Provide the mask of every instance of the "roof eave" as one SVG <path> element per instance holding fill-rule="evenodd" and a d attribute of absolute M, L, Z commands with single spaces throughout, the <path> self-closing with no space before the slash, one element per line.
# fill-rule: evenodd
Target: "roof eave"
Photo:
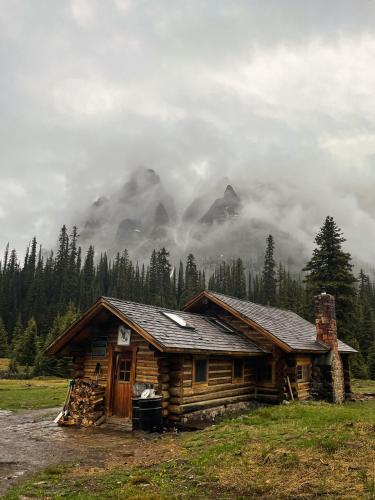
<path fill-rule="evenodd" d="M 348 354 L 355 354 L 359 352 L 356 350 L 339 339 L 338 339 L 340 342 L 342 344 L 347 347 L 348 347 L 348 350 L 340 348 L 338 348 L 339 353 Z M 316 342 L 326 348 L 326 352 L 330 351 L 330 347 L 326 344 L 320 340 L 316 340 Z"/>
<path fill-rule="evenodd" d="M 163 352 L 172 353 L 178 353 L 195 354 L 218 355 L 226 356 L 231 355 L 229 356 L 248 357 L 254 357 L 263 356 L 267 354 L 266 352 L 257 352 L 241 351 L 221 350 L 201 349 L 189 348 L 185 348 L 165 347 Z"/>
<path fill-rule="evenodd" d="M 71 340 L 79 334 L 87 323 L 103 308 L 109 311 L 124 323 L 138 333 L 160 351 L 164 352 L 165 348 L 163 344 L 155 340 L 152 336 L 136 323 L 131 320 L 114 306 L 107 301 L 104 297 L 101 297 L 88 309 L 71 325 L 50 344 L 44 349 L 44 353 L 48 355 L 55 355 L 62 351 Z"/>
<path fill-rule="evenodd" d="M 56 354 L 63 349 L 67 342 L 76 336 L 83 328 L 82 322 L 86 322 L 93 317 L 98 310 L 102 302 L 102 296 L 96 302 L 79 317 L 65 330 L 52 341 L 48 346 L 44 348 L 43 352 L 48 355 L 52 355 Z M 77 329 L 79 325 L 82 325 L 81 328 Z"/>
<path fill-rule="evenodd" d="M 299 353 L 306 354 L 312 354 L 310 355 L 319 354 L 325 354 L 329 351 L 328 350 L 320 349 L 293 349 L 292 353 L 299 354 Z"/>

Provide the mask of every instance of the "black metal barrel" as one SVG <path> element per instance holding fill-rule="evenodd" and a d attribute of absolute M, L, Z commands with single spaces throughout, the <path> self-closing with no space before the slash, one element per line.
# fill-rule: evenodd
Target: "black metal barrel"
<path fill-rule="evenodd" d="M 162 399 L 160 396 L 155 398 L 150 398 L 138 399 L 139 411 L 139 421 L 140 429 L 146 431 L 150 432 L 155 431 L 160 432 L 162 429 L 162 408 L 161 403 Z"/>
<path fill-rule="evenodd" d="M 132 398 L 132 426 L 133 430 L 139 430 L 140 428 L 140 409 L 139 404 L 140 398 Z"/>

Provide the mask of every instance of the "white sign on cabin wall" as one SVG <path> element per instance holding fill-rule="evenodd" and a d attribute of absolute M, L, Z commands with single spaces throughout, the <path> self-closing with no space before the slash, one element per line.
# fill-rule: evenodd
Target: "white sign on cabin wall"
<path fill-rule="evenodd" d="M 118 330 L 118 336 L 117 345 L 124 346 L 128 346 L 130 345 L 131 331 L 130 329 L 123 325 L 119 325 Z"/>

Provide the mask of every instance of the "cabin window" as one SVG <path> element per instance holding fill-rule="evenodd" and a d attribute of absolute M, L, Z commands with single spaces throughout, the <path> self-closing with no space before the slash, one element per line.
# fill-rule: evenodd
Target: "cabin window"
<path fill-rule="evenodd" d="M 124 359 L 126 360 L 121 360 L 119 364 L 118 375 L 118 380 L 120 381 L 124 381 L 128 382 L 130 381 L 131 367 L 131 360 L 129 359 Z"/>
<path fill-rule="evenodd" d="M 91 348 L 92 356 L 94 357 L 102 357 L 106 356 L 107 346 L 107 339 L 104 337 L 99 337 L 92 340 Z"/>
<path fill-rule="evenodd" d="M 207 383 L 208 377 L 208 359 L 197 358 L 195 359 L 194 360 L 194 367 L 193 380 L 195 384 L 206 383 Z"/>
<path fill-rule="evenodd" d="M 310 365 L 304 364 L 306 365 L 297 365 L 297 380 L 300 381 L 309 381 L 310 379 Z"/>
<path fill-rule="evenodd" d="M 258 365 L 257 372 L 257 381 L 261 382 L 265 382 L 269 383 L 273 382 L 273 363 L 271 362 L 263 362 Z"/>
<path fill-rule="evenodd" d="M 241 380 L 243 379 L 244 371 L 244 364 L 242 359 L 234 359 L 233 362 L 233 367 L 232 376 L 233 380 Z"/>

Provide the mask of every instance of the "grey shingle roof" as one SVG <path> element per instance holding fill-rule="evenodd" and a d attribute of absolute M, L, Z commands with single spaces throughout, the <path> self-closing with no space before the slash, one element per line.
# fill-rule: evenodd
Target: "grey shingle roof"
<path fill-rule="evenodd" d="M 211 323 L 206 316 L 180 311 L 174 311 L 167 309 L 118 299 L 103 297 L 104 300 L 112 306 L 119 312 L 138 325 L 154 338 L 158 343 L 167 348 L 174 349 L 186 349 L 219 352 L 234 352 L 252 354 L 261 354 L 263 351 L 240 333 L 235 332 L 231 333 L 223 331 L 221 328 Z M 194 327 L 194 329 L 185 328 L 178 325 L 163 314 L 163 312 L 170 312 L 176 314 L 184 319 L 188 323 Z"/>
<path fill-rule="evenodd" d="M 264 306 L 247 301 L 235 298 L 214 292 L 208 292 L 208 294 L 214 296 L 263 328 L 282 341 L 293 349 L 314 352 L 329 348 L 324 344 L 316 341 L 316 331 L 315 326 L 295 313 L 290 311 L 268 306 Z M 343 342 L 339 340 L 339 351 L 345 353 L 354 353 L 358 351 Z"/>

